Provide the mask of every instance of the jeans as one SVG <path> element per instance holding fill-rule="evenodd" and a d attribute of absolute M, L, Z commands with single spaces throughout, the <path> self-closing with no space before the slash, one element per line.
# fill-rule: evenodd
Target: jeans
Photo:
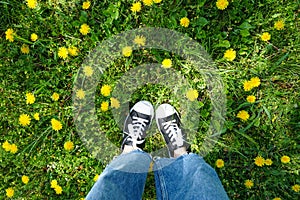
<path fill-rule="evenodd" d="M 214 169 L 205 162 L 199 155 L 191 153 L 189 154 L 185 154 L 177 158 L 159 158 L 155 159 L 153 168 L 155 177 L 155 182 L 157 199 L 168 200 L 197 200 L 225 200 L 229 199 Z M 112 161 L 106 168 L 100 176 L 85 199 L 88 200 L 106 200 L 110 199 L 115 200 L 138 200 L 142 199 L 145 183 L 151 160 L 150 155 L 142 151 L 137 150 L 126 154 L 122 154 Z"/>

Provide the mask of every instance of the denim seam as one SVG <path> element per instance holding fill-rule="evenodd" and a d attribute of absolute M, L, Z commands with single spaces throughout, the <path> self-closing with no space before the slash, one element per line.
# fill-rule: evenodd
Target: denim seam
<path fill-rule="evenodd" d="M 163 172 L 161 167 L 163 167 L 159 164 L 159 160 L 156 164 L 158 165 L 158 169 L 157 172 L 160 185 L 162 198 L 163 200 L 167 200 L 168 199 L 168 195 L 166 191 L 167 191 L 166 184 L 164 179 Z"/>

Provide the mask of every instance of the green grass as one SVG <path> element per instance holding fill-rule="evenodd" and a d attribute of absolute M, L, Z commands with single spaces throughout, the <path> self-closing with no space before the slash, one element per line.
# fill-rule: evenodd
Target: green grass
<path fill-rule="evenodd" d="M 94 158 L 82 141 L 74 123 L 78 116 L 74 116 L 72 98 L 74 82 L 78 72 L 85 59 L 98 43 L 124 31 L 145 27 L 163 27 L 182 33 L 200 43 L 213 59 L 224 82 L 227 103 L 226 121 L 221 135 L 212 151 L 204 159 L 216 170 L 228 194 L 231 199 L 272 199 L 276 197 L 283 199 L 299 199 L 299 192 L 292 191 L 292 186 L 300 183 L 299 175 L 300 163 L 299 155 L 300 109 L 300 81 L 299 77 L 300 65 L 299 1 L 243 0 L 230 1 L 228 7 L 223 11 L 218 9 L 214 1 L 199 0 L 195 1 L 165 0 L 150 7 L 142 6 L 141 12 L 134 14 L 129 10 L 134 1 L 92 1 L 91 6 L 87 11 L 82 9 L 82 1 L 49 0 L 39 1 L 37 9 L 29 9 L 25 1 L 5 0 L 0 2 L 0 56 L 0 114 L 1 146 L 6 141 L 17 145 L 18 151 L 14 154 L 6 151 L 0 146 L 0 199 L 7 199 L 5 189 L 12 187 L 15 191 L 13 199 L 77 199 L 84 198 L 93 185 L 95 175 L 101 173 L 109 161 L 108 157 L 98 159 Z M 171 58 L 173 63 L 172 68 L 180 73 L 187 81 L 189 86 L 199 91 L 199 98 L 194 102 L 200 114 L 192 146 L 193 152 L 199 152 L 210 123 L 212 104 L 203 76 L 179 55 L 156 49 L 135 50 L 130 57 L 120 57 L 109 66 L 97 82 L 95 100 L 97 120 L 103 133 L 114 145 L 119 145 L 122 136 L 121 131 L 112 113 L 119 110 L 112 108 L 105 112 L 100 109 L 101 102 L 110 100 L 99 93 L 102 85 L 107 84 L 114 88 L 122 76 L 142 64 L 149 63 L 161 63 L 164 58 Z M 180 102 L 186 98 L 173 93 L 173 89 L 160 84 L 145 84 L 134 90 L 129 101 L 130 106 L 142 99 L 151 101 L 156 106 L 164 102 L 172 103 L 186 117 L 186 111 Z M 152 136 L 147 140 L 145 151 L 152 152 L 165 146 L 154 125 L 151 129 Z M 154 172 L 148 176 L 143 199 L 155 199 Z M 65 60 L 58 57 L 58 48 L 75 46 L 80 50 L 77 56 L 70 56 Z M 259 77 L 262 85 L 247 92 L 243 91 L 243 82 L 253 77 Z M 255 165 L 254 158 L 259 155 L 272 159 L 273 165 L 260 167 Z M 232 62 L 223 58 L 224 52 L 230 48 L 235 49 L 237 56 Z M 31 118 L 31 124 L 23 128 L 19 123 L 20 114 L 28 114 Z M 50 182 L 56 179 L 64 191 L 58 196 L 50 186 Z M 250 117 L 245 123 L 236 117 L 239 110 L 249 111 Z M 51 118 L 57 118 L 64 127 L 56 132 L 51 127 Z M 12 42 L 6 40 L 5 31 L 11 27 L 17 34 Z M 34 93 L 36 99 L 33 105 L 26 104 L 25 95 L 28 91 Z M 91 28 L 91 32 L 84 37 L 79 31 L 82 23 L 87 23 Z M 284 30 L 279 31 L 274 28 L 274 23 L 281 18 L 285 23 Z M 188 17 L 191 21 L 188 28 L 182 27 L 179 22 L 182 17 Z M 75 148 L 71 151 L 66 151 L 63 144 L 67 141 L 73 141 Z M 264 32 L 269 32 L 272 39 L 268 42 L 261 41 L 260 35 Z M 247 95 L 255 95 L 257 100 L 254 104 L 246 103 Z M 243 183 L 249 178 L 255 183 L 251 189 L 247 189 Z M 29 45 L 30 50 L 29 54 L 23 54 L 20 49 L 23 44 Z M 215 165 L 216 159 L 224 159 L 225 166 L 219 169 Z M 279 161 L 284 154 L 291 158 L 290 163 L 284 164 Z M 40 37 L 35 43 L 30 40 L 31 33 L 35 33 Z M 51 96 L 56 91 L 60 96 L 59 101 L 52 101 Z M 20 180 L 23 175 L 29 176 L 30 180 L 26 185 Z M 40 113 L 40 121 L 33 120 L 33 113 Z"/>

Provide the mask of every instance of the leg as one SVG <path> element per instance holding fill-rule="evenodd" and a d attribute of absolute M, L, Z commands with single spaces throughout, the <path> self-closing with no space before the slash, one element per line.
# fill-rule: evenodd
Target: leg
<path fill-rule="evenodd" d="M 112 162 L 103 172 L 85 199 L 90 200 L 122 199 L 126 200 L 128 199 L 137 200 L 142 199 L 142 196 L 148 171 L 150 166 L 151 158 L 148 154 L 142 151 L 145 142 L 146 132 L 150 125 L 154 115 L 154 110 L 152 104 L 146 101 L 140 101 L 133 106 L 124 123 L 123 134 L 123 138 L 121 146 L 122 154 L 114 160 Z"/>
<path fill-rule="evenodd" d="M 122 154 L 111 162 L 99 177 L 97 181 L 87 196 L 85 200 L 96 200 L 117 199 L 121 199 L 128 200 L 126 199 L 138 200 L 142 199 L 142 196 L 145 185 L 147 174 L 151 160 L 151 157 L 146 153 L 139 150 L 136 150 L 129 153 Z"/>
<path fill-rule="evenodd" d="M 179 115 L 174 107 L 168 104 L 161 104 L 156 111 L 156 119 L 157 125 L 168 147 L 170 158 L 165 158 L 157 159 L 154 166 L 154 170 L 156 186 L 156 190 L 158 199 L 169 200 L 180 200 L 184 199 L 191 200 L 197 199 L 210 200 L 227 200 L 228 198 L 226 193 L 214 169 L 209 166 L 202 158 L 195 154 L 188 154 L 186 150 L 188 145 L 184 131 L 181 127 L 181 124 Z"/>
<path fill-rule="evenodd" d="M 172 200 L 183 199 L 191 200 L 195 199 L 206 200 L 225 200 L 229 199 L 221 183 L 215 170 L 204 161 L 203 158 L 195 154 L 189 153 L 191 154 L 185 154 L 177 158 L 165 158 L 157 159 L 155 163 L 154 168 L 156 187 L 157 199 L 168 199 Z"/>

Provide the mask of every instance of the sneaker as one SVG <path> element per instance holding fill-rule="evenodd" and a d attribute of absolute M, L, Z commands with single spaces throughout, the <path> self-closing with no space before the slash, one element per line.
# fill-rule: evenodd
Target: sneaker
<path fill-rule="evenodd" d="M 169 104 L 161 104 L 156 110 L 156 122 L 159 130 L 162 135 L 163 136 L 168 148 L 169 155 L 170 157 L 174 157 L 174 151 L 182 147 L 187 147 L 186 137 L 184 132 L 182 128 L 181 127 L 180 117 L 178 113 L 174 107 Z"/>
<path fill-rule="evenodd" d="M 123 138 L 121 146 L 121 150 L 125 149 L 124 148 L 124 145 L 129 145 L 137 149 L 143 149 L 145 141 L 147 128 L 148 129 L 150 127 L 152 120 L 154 116 L 154 111 L 153 107 L 151 103 L 147 101 L 140 101 L 134 105 L 130 110 L 130 112 L 126 118 L 124 123 L 123 134 Z"/>

